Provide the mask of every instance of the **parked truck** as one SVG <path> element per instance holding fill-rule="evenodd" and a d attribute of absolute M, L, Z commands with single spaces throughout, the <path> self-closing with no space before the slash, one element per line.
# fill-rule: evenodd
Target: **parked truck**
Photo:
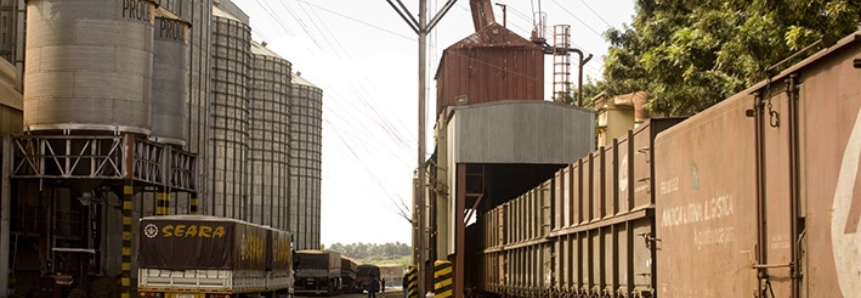
<path fill-rule="evenodd" d="M 330 296 L 340 292 L 341 286 L 341 254 L 336 252 L 328 252 L 316 250 L 301 250 L 297 252 L 301 261 L 296 272 L 295 291 L 298 294 L 321 294 Z"/>
<path fill-rule="evenodd" d="M 371 285 L 373 284 L 373 291 L 376 293 L 380 292 L 381 286 L 380 278 L 381 274 L 380 267 L 376 265 L 370 264 L 362 264 L 358 265 L 357 272 L 357 276 L 355 286 L 355 292 L 361 293 L 364 291 L 369 291 Z"/>
<path fill-rule="evenodd" d="M 352 293 L 355 288 L 355 283 L 357 275 L 357 270 L 358 263 L 352 259 L 342 255 L 341 258 L 341 282 L 340 293 Z"/>
<path fill-rule="evenodd" d="M 140 235 L 138 260 L 139 266 L 138 290 L 143 297 L 205 298 L 267 297 L 288 298 L 293 295 L 293 276 L 292 235 L 287 232 L 228 218 L 194 215 L 146 217 L 140 220 Z"/>

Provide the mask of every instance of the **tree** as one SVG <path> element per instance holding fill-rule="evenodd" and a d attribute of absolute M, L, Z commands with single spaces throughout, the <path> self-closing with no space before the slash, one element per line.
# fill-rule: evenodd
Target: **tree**
<path fill-rule="evenodd" d="M 842 0 L 809 1 L 795 0 L 782 1 L 770 0 L 712 0 L 694 1 L 672 0 L 637 0 L 636 14 L 631 27 L 606 31 L 605 36 L 611 45 L 604 63 L 604 81 L 589 84 L 614 95 L 646 90 L 651 94 L 649 110 L 671 116 L 687 116 L 702 110 L 740 91 L 749 85 L 766 78 L 765 69 L 819 39 L 834 39 L 858 30 L 861 7 L 858 1 Z"/>

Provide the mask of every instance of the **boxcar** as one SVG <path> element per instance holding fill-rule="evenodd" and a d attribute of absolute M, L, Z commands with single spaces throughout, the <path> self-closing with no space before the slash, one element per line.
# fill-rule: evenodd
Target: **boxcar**
<path fill-rule="evenodd" d="M 656 141 L 657 208 L 658 266 L 659 297 L 821 297 L 858 297 L 861 287 L 861 188 L 856 187 L 861 146 L 861 71 L 858 65 L 861 58 L 861 30 L 761 83 L 732 97 L 661 134 Z"/>

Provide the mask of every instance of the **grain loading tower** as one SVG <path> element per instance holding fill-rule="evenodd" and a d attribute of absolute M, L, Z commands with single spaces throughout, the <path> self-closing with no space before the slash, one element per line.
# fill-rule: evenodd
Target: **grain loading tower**
<path fill-rule="evenodd" d="M 319 249 L 320 241 L 321 172 L 322 148 L 322 90 L 294 73 L 290 110 L 290 134 L 291 138 L 290 149 L 290 212 L 290 226 L 296 240 L 295 244 L 298 249 Z"/>
<path fill-rule="evenodd" d="M 265 43 L 261 44 L 254 42 L 252 46 L 252 69 L 250 82 L 250 120 L 251 124 L 249 161 L 251 165 L 249 188 L 251 207 L 249 221 L 255 223 L 283 230 L 289 230 L 288 222 L 289 184 L 289 167 L 290 117 L 289 112 L 291 81 L 291 63 L 268 49 Z"/>

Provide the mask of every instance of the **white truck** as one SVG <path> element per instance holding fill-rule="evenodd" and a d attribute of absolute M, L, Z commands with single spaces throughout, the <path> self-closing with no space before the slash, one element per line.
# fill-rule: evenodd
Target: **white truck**
<path fill-rule="evenodd" d="M 290 233 L 237 220 L 218 217 L 194 215 L 144 217 L 140 221 L 140 235 L 138 261 L 138 292 L 144 297 L 202 298 L 261 297 L 290 298 L 293 294 L 293 268 L 292 237 Z"/>

